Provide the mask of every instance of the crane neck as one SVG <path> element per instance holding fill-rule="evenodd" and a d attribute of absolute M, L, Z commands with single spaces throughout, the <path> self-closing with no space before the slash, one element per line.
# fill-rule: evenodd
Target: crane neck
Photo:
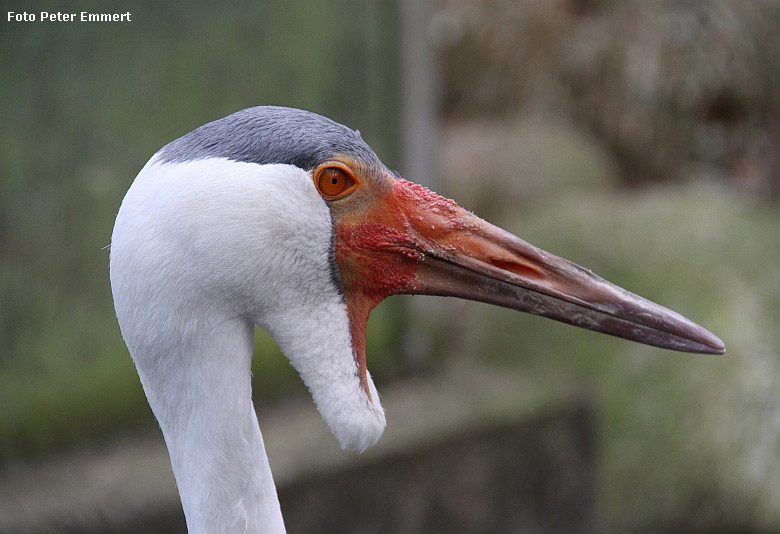
<path fill-rule="evenodd" d="M 191 325 L 190 333 L 167 351 L 155 351 L 145 357 L 136 353 L 136 363 L 151 406 L 160 423 L 167 444 L 189 531 L 193 533 L 224 532 L 252 532 L 275 533 L 285 531 L 276 490 L 251 396 L 251 363 L 253 340 L 253 324 L 238 320 Z"/>

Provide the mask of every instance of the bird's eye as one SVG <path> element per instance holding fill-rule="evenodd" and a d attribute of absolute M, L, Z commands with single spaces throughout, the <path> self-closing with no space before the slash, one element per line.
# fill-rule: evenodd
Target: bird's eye
<path fill-rule="evenodd" d="M 314 181 L 319 193 L 324 197 L 328 199 L 336 199 L 348 195 L 356 186 L 356 181 L 353 176 L 348 170 L 341 167 L 333 166 L 327 166 L 319 169 L 315 172 Z"/>

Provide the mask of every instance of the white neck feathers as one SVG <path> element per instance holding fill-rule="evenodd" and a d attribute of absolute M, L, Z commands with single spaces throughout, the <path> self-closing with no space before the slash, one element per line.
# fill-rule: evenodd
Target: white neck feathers
<path fill-rule="evenodd" d="M 329 208 L 317 193 L 307 172 L 288 165 L 260 165 L 212 159 L 180 163 L 157 163 L 154 157 L 138 175 L 121 206 L 111 242 L 111 280 L 120 327 L 134 359 L 151 405 L 166 438 L 189 527 L 192 532 L 283 532 L 284 526 L 251 397 L 250 371 L 253 323 L 269 330 L 308 386 L 322 416 L 344 448 L 363 450 L 374 444 L 384 429 L 384 415 L 378 400 L 370 403 L 361 387 L 352 350 L 344 298 L 331 279 L 332 222 Z M 378 398 L 369 377 L 373 399 Z"/>

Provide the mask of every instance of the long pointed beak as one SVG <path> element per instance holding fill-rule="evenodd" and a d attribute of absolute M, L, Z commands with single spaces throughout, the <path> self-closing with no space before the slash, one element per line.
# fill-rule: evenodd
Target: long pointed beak
<path fill-rule="evenodd" d="M 725 346 L 719 338 L 681 315 L 612 284 L 574 263 L 544 251 L 462 209 L 455 203 L 411 182 L 392 178 L 391 184 L 360 210 L 338 215 L 336 238 L 336 259 L 345 292 L 357 364 L 366 394 L 371 398 L 366 378 L 365 351 L 365 326 L 371 309 L 386 296 L 399 293 L 453 296 L 492 304 L 550 318 L 580 327 L 651 345 L 680 351 L 719 354 L 725 353 Z"/>
<path fill-rule="evenodd" d="M 702 327 L 670 310 L 612 284 L 574 263 L 539 249 L 517 237 L 463 211 L 460 228 L 451 232 L 444 244 L 426 238 L 427 247 L 417 271 L 414 284 L 409 286 L 410 293 L 459 297 L 488 303 L 550 318 L 576 326 L 655 346 L 681 351 L 720 354 L 725 353 L 725 346 L 720 339 Z"/>
<path fill-rule="evenodd" d="M 720 354 L 725 353 L 725 346 L 720 339 L 702 327 L 672 311 L 610 283 L 591 272 L 567 260 L 546 252 L 458 207 L 455 203 L 428 192 L 427 199 L 421 199 L 417 188 L 417 202 L 406 203 L 408 218 L 414 229 L 415 238 L 407 243 L 420 255 L 415 276 L 406 287 L 406 293 L 452 296 L 489 303 L 553 319 L 580 327 L 659 347 L 681 351 Z"/>

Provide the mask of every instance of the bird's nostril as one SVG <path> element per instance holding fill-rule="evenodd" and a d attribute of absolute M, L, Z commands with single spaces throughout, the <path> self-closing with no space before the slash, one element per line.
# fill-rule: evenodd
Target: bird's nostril
<path fill-rule="evenodd" d="M 537 267 L 527 264 L 509 260 L 505 260 L 497 258 L 490 258 L 490 264 L 502 270 L 510 272 L 527 279 L 539 279 L 544 277 L 544 275 Z"/>

